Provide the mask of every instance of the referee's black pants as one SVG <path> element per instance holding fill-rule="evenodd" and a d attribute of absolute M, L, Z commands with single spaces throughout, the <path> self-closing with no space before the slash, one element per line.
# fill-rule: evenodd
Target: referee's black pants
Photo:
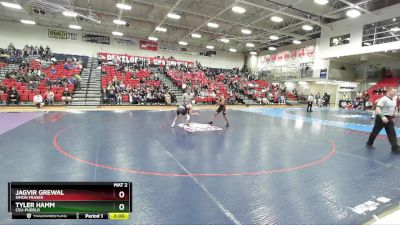
<path fill-rule="evenodd" d="M 308 101 L 307 112 L 311 111 L 310 112 L 312 111 L 313 102 L 312 101 Z"/>
<path fill-rule="evenodd" d="M 385 124 L 382 120 L 381 116 L 377 115 L 375 119 L 375 124 L 373 129 L 369 137 L 367 144 L 372 146 L 377 136 L 383 128 L 385 128 L 389 141 L 392 147 L 392 151 L 398 151 L 397 134 L 396 136 L 395 125 L 391 116 L 386 116 L 386 117 L 389 121 L 389 122 Z"/>

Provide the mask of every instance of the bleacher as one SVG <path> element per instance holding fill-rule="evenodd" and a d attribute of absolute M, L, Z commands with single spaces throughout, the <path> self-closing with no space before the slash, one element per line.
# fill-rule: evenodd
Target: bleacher
<path fill-rule="evenodd" d="M 398 78 L 394 78 L 392 74 L 393 74 L 392 71 L 386 71 L 386 74 L 384 74 L 385 78 L 378 82 L 367 90 L 367 92 L 369 95 L 370 102 L 373 103 L 384 95 L 386 93 L 380 92 L 382 93 L 377 93 L 377 90 L 381 89 L 382 90 L 389 87 L 398 87 L 399 83 L 400 80 Z"/>
<path fill-rule="evenodd" d="M 228 87 L 223 81 L 227 81 L 226 83 L 235 82 L 239 82 L 242 88 L 240 91 L 245 95 L 256 102 L 260 98 L 266 97 L 267 93 L 266 89 L 270 88 L 270 84 L 268 81 L 260 80 L 243 81 L 243 78 L 238 76 L 228 78 L 225 74 L 220 74 L 215 76 L 215 80 L 209 79 L 202 71 L 192 72 L 185 72 L 174 70 L 170 70 L 166 73 L 173 81 L 178 87 L 182 87 L 182 84 L 186 83 L 190 83 L 194 86 L 201 86 L 208 85 L 208 90 L 205 92 L 211 93 L 216 91 L 216 97 L 208 97 L 195 96 L 195 101 L 199 103 L 214 103 L 218 98 L 218 96 L 224 95 L 226 100 L 230 98 L 228 97 L 233 97 L 237 100 L 237 96 L 230 96 Z M 280 91 L 274 86 L 272 91 L 273 93 L 274 102 L 278 102 L 279 95 L 277 93 Z"/>
<path fill-rule="evenodd" d="M 293 94 L 290 92 L 287 94 L 287 99 L 291 101 L 296 101 L 297 102 L 298 101 L 298 97 Z"/>
<path fill-rule="evenodd" d="M 1 81 L 8 91 L 11 87 L 15 87 L 19 94 L 20 100 L 22 102 L 29 102 L 33 101 L 34 95 L 39 91 L 42 96 L 45 97 L 45 92 L 50 88 L 46 86 L 46 79 L 52 80 L 52 81 L 56 80 L 65 76 L 69 78 L 73 75 L 80 74 L 81 70 L 77 68 L 69 70 L 65 69 L 63 63 L 61 62 L 54 66 L 56 70 L 55 74 L 51 74 L 50 69 L 52 68 L 42 68 L 41 64 L 37 61 L 34 60 L 30 62 L 29 69 L 36 69 L 40 70 L 45 74 L 45 78 L 40 80 L 40 82 L 36 90 L 28 90 L 28 83 L 23 83 L 18 81 L 14 79 L 5 79 Z M 66 87 L 51 87 L 51 89 L 54 93 L 55 97 L 54 99 L 56 102 L 60 102 L 62 97 L 62 93 Z M 74 89 L 74 85 L 69 83 L 68 88 L 73 94 Z M 3 101 L 7 101 L 7 95 L 5 92 L 1 97 Z"/>
<path fill-rule="evenodd" d="M 208 85 L 208 90 L 205 92 L 210 93 L 217 91 L 217 96 L 220 96 L 222 93 L 227 98 L 229 97 L 228 90 L 228 89 L 225 84 L 221 81 L 213 81 L 208 79 L 202 71 L 194 72 L 186 72 L 174 70 L 170 70 L 167 72 L 167 76 L 169 76 L 178 87 L 182 87 L 182 84 L 188 82 L 192 83 L 194 85 Z M 216 101 L 218 97 L 211 97 L 207 96 L 207 97 L 196 96 L 194 101 L 201 103 L 212 103 Z"/>
<path fill-rule="evenodd" d="M 114 77 L 116 77 L 119 81 L 123 81 L 123 82 L 126 86 L 130 85 L 132 88 L 136 87 L 140 84 L 140 80 L 148 78 L 151 74 L 151 70 L 140 70 L 136 73 L 137 72 L 122 72 L 117 70 L 115 66 L 111 65 L 104 65 L 102 66 L 102 70 L 103 72 L 104 70 L 106 75 L 102 75 L 101 82 L 101 87 L 103 88 L 107 88 L 108 83 L 113 81 Z M 144 83 L 147 86 L 153 86 L 158 87 L 162 84 L 161 83 L 160 81 L 152 80 L 145 80 Z M 125 102 L 129 102 L 129 96 L 126 94 L 122 96 L 122 101 Z M 135 80 L 132 76 L 136 76 Z"/>

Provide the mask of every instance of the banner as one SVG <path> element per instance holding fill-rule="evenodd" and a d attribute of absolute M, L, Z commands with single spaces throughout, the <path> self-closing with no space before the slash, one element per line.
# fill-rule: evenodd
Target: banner
<path fill-rule="evenodd" d="M 140 40 L 140 49 L 144 50 L 157 51 L 158 49 L 158 47 L 157 42 L 150 41 L 144 40 Z"/>
<path fill-rule="evenodd" d="M 59 39 L 72 40 L 77 40 L 77 38 L 78 34 L 76 33 L 59 30 L 56 30 L 48 29 L 48 37 L 51 38 Z"/>
<path fill-rule="evenodd" d="M 281 52 L 274 54 L 261 56 L 258 61 L 259 67 L 260 68 L 291 65 L 299 65 L 303 63 L 312 62 L 314 61 L 315 50 L 315 46 L 311 45 L 309 46 L 297 49 L 289 50 Z"/>
<path fill-rule="evenodd" d="M 176 52 L 180 51 L 180 46 L 175 44 L 165 43 L 159 43 L 159 50 L 166 51 L 176 51 Z"/>
<path fill-rule="evenodd" d="M 93 43 L 101 44 L 105 44 L 110 45 L 110 38 L 109 36 L 93 34 L 85 33 L 83 33 L 82 36 L 82 41 Z"/>
<path fill-rule="evenodd" d="M 137 46 L 138 44 L 138 40 L 134 38 L 120 37 L 114 37 L 113 39 L 114 43 L 122 45 L 133 46 Z"/>
<path fill-rule="evenodd" d="M 180 65 L 184 65 L 188 67 L 194 67 L 194 62 L 186 61 L 171 59 L 172 60 L 166 59 L 149 57 L 139 56 L 133 56 L 125 54 L 121 54 L 103 53 L 98 53 L 98 58 L 103 58 L 109 61 L 114 60 L 112 59 L 116 58 L 122 62 L 132 63 L 136 63 L 139 61 L 144 61 L 150 64 L 161 65 L 173 66 Z"/>

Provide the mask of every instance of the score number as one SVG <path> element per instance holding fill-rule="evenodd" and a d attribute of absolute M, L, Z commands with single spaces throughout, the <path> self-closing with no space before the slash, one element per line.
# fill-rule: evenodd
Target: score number
<path fill-rule="evenodd" d="M 126 188 L 130 188 L 129 187 L 128 183 L 114 183 L 114 187 L 119 188 L 124 188 L 124 190 L 120 190 L 118 193 L 118 197 L 117 195 L 118 200 L 125 200 L 126 195 L 126 193 L 127 195 L 126 190 L 130 190 Z M 120 203 L 118 206 L 118 210 L 120 211 L 124 211 L 126 207 L 124 203 Z"/>

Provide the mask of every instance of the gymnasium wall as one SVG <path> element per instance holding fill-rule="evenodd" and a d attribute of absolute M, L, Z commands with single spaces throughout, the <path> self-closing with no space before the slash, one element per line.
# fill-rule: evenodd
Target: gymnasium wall
<path fill-rule="evenodd" d="M 71 32 L 78 33 L 78 40 L 69 40 L 49 38 L 48 35 L 48 27 L 38 25 L 32 26 L 19 23 L 0 21 L 0 47 L 6 48 L 11 41 L 14 44 L 16 48 L 23 48 L 25 44 L 42 45 L 45 47 L 47 44 L 52 49 L 54 53 L 79 54 L 78 55 L 96 56 L 96 52 L 105 52 L 143 56 L 163 56 L 167 57 L 172 56 L 179 60 L 192 61 L 200 61 L 203 66 L 218 68 L 225 68 L 242 67 L 244 64 L 244 55 L 241 53 L 234 53 L 222 51 L 217 51 L 216 57 L 199 56 L 197 52 L 196 55 L 181 52 L 171 51 L 149 51 L 139 49 L 139 46 L 128 46 L 115 43 L 112 35 L 106 35 L 111 37 L 111 45 L 89 43 L 82 41 L 81 31 L 56 28 L 49 28 L 52 29 L 61 30 Z"/>
<path fill-rule="evenodd" d="M 363 14 L 357 18 L 348 18 L 326 25 L 330 28 L 322 27 L 321 38 L 320 42 L 321 54 L 320 58 L 326 59 L 343 56 L 355 55 L 378 52 L 383 52 L 387 50 L 400 49 L 400 41 L 376 45 L 362 47 L 362 41 L 363 27 L 364 25 L 389 19 L 400 16 L 400 4 L 396 4 L 396 5 L 372 12 L 377 15 Z M 345 45 L 330 47 L 330 38 L 346 34 L 351 34 L 350 43 Z"/>
<path fill-rule="evenodd" d="M 357 69 L 355 64 L 348 63 L 337 61 L 331 60 L 328 72 L 330 81 L 331 80 L 348 81 L 355 81 L 359 76 Z"/>

